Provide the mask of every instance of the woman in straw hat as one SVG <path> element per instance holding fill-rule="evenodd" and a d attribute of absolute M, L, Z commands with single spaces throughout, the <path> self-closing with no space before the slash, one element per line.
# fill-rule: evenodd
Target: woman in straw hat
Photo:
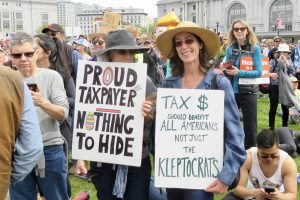
<path fill-rule="evenodd" d="M 218 88 L 225 91 L 225 97 L 224 106 L 225 112 L 224 123 L 227 134 L 225 141 L 225 150 L 224 165 L 216 180 L 210 184 L 205 190 L 196 190 L 167 188 L 168 200 L 195 200 L 204 199 L 208 200 L 213 199 L 213 193 L 218 194 L 225 193 L 234 180 L 238 170 L 245 160 L 246 156 L 243 144 L 244 134 L 239 121 L 239 114 L 230 82 L 224 76 L 217 76 L 208 61 L 216 55 L 220 47 L 220 41 L 217 35 L 212 31 L 202 28 L 191 22 L 181 22 L 173 29 L 168 30 L 157 37 L 156 44 L 161 53 L 170 59 L 172 70 L 172 76 L 165 81 L 163 87 L 168 88 L 199 89 L 206 89 L 212 86 L 211 81 L 215 76 Z"/>
<path fill-rule="evenodd" d="M 153 118 L 152 107 L 152 102 L 149 100 L 145 100 L 143 106 L 142 111 L 145 118 L 144 126 L 143 139 L 142 159 L 140 167 L 135 167 L 105 163 L 90 162 L 90 174 L 92 174 L 92 181 L 97 191 L 97 197 L 101 200 L 115 200 L 119 199 L 134 200 L 149 200 L 149 190 L 151 171 L 151 166 L 149 154 L 149 144 L 151 127 Z M 98 60 L 103 61 L 113 62 L 134 63 L 135 59 L 135 53 L 148 51 L 148 48 L 138 47 L 131 33 L 130 33 L 125 30 L 118 30 L 107 33 L 106 48 L 98 53 Z M 147 77 L 146 84 L 146 96 L 152 95 L 152 93 L 156 92 L 156 88 L 149 77 Z M 77 166 L 77 174 L 87 173 L 84 161 L 78 161 Z"/>
<path fill-rule="evenodd" d="M 291 51 L 290 52 L 289 47 L 287 44 L 283 43 L 284 44 L 279 44 L 278 48 L 274 56 L 275 59 L 270 60 L 270 86 L 269 97 L 270 101 L 269 120 L 269 127 L 274 130 L 275 124 L 275 119 L 277 108 L 279 101 L 279 81 L 278 79 L 279 71 L 282 70 L 287 74 L 289 75 L 293 73 L 295 71 L 293 67 L 292 62 L 289 55 L 290 55 Z M 282 114 L 282 127 L 287 127 L 288 125 L 289 112 L 289 108 L 284 105 L 281 104 Z"/>
<path fill-rule="evenodd" d="M 255 35 L 252 29 L 246 21 L 239 19 L 232 23 L 229 32 L 228 42 L 229 46 L 226 51 L 226 55 L 225 59 L 227 64 L 232 67 L 226 69 L 226 73 L 229 77 L 232 83 L 233 88 L 235 95 L 236 101 L 241 109 L 243 116 L 243 125 L 245 133 L 245 149 L 256 146 L 257 126 L 257 99 L 258 85 L 254 83 L 250 84 L 240 84 L 241 78 L 247 78 L 248 82 L 254 80 L 253 78 L 260 78 L 262 71 L 262 60 L 260 48 Z M 246 69 L 246 67 L 252 68 L 253 70 Z"/>

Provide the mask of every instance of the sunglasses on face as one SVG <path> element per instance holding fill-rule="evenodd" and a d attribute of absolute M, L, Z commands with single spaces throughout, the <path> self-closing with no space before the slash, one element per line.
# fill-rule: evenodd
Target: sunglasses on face
<path fill-rule="evenodd" d="M 135 51 L 134 50 L 130 50 L 118 49 L 120 50 L 115 50 L 116 53 L 120 55 L 124 55 L 128 54 L 133 55 L 135 54 Z"/>
<path fill-rule="evenodd" d="M 246 27 L 241 27 L 239 28 L 234 28 L 232 29 L 236 32 L 240 32 L 239 31 L 243 32 L 248 28 Z"/>
<path fill-rule="evenodd" d="M 93 39 L 92 44 L 95 45 L 98 43 L 99 45 L 103 45 L 104 41 L 98 40 L 94 40 Z"/>
<path fill-rule="evenodd" d="M 31 51 L 33 52 L 29 52 L 17 53 L 11 53 L 11 56 L 15 59 L 20 59 L 22 56 L 23 55 L 28 58 L 34 57 L 33 56 L 35 52 L 36 51 Z"/>
<path fill-rule="evenodd" d="M 281 43 L 281 40 L 277 40 L 274 42 L 278 43 Z"/>
<path fill-rule="evenodd" d="M 278 155 L 276 154 L 262 154 L 260 157 L 263 159 L 272 158 L 273 159 L 278 158 Z"/>
<path fill-rule="evenodd" d="M 181 47 L 183 44 L 184 42 L 186 45 L 190 45 L 194 43 L 195 39 L 191 38 L 190 38 L 183 40 L 179 40 L 175 41 L 175 46 L 177 47 Z"/>

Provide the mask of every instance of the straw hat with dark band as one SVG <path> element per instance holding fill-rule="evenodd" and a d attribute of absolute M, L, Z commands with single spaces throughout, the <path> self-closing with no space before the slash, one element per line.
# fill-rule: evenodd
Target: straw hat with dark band
<path fill-rule="evenodd" d="M 179 33 L 184 32 L 188 32 L 193 34 L 199 37 L 202 41 L 203 42 L 207 52 L 209 58 L 214 58 L 215 56 L 218 52 L 221 45 L 220 42 L 218 35 L 212 31 L 204 28 L 202 28 L 196 24 L 188 21 L 184 21 L 184 22 L 179 23 L 175 28 L 168 30 L 160 34 L 156 39 L 155 43 L 161 54 L 169 58 L 173 58 L 173 41 L 175 36 Z"/>

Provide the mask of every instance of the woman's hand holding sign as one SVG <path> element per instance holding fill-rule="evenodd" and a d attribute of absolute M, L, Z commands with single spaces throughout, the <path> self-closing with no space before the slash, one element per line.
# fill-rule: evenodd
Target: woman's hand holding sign
<path fill-rule="evenodd" d="M 152 105 L 152 101 L 145 100 L 143 104 L 142 111 L 142 113 L 144 117 L 144 121 L 145 125 L 147 125 L 152 122 L 154 114 L 153 115 Z"/>
<path fill-rule="evenodd" d="M 205 190 L 207 192 L 211 192 L 217 194 L 225 194 L 223 193 L 227 192 L 229 186 L 224 183 L 218 179 L 215 180 L 215 181 L 208 186 Z"/>

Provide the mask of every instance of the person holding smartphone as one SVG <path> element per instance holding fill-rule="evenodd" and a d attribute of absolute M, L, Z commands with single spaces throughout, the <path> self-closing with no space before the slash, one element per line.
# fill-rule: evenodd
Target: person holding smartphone
<path fill-rule="evenodd" d="M 279 142 L 278 132 L 274 132 L 273 130 L 266 129 L 257 135 L 257 147 L 253 147 L 247 150 L 247 158 L 240 170 L 240 180 L 238 186 L 230 193 L 225 196 L 224 200 L 256 199 L 257 200 L 273 199 L 288 200 L 296 200 L 297 192 L 297 182 L 296 177 L 297 171 L 297 167 L 293 159 L 284 151 L 280 149 Z"/>
<path fill-rule="evenodd" d="M 64 141 L 59 128 L 59 122 L 64 120 L 68 117 L 69 107 L 62 78 L 59 73 L 53 70 L 42 68 L 38 68 L 37 61 L 39 54 L 44 53 L 46 54 L 43 56 L 48 56 L 49 52 L 44 52 L 38 48 L 29 34 L 22 32 L 14 34 L 9 47 L 11 60 L 22 75 L 26 83 L 33 83 L 37 84 L 37 88 L 36 92 L 30 91 L 31 95 L 36 111 L 43 141 L 43 148 L 44 152 L 40 158 L 36 167 L 22 180 L 14 184 L 10 184 L 10 188 L 9 188 L 11 200 L 30 200 L 37 199 L 37 188 L 39 188 L 39 192 L 42 193 L 47 200 L 68 200 L 69 198 L 67 191 L 67 171 L 66 158 L 63 147 Z"/>
<path fill-rule="evenodd" d="M 230 45 L 226 50 L 225 62 L 228 67 L 225 72 L 231 82 L 235 95 L 235 99 L 238 105 L 242 112 L 243 120 L 243 126 L 245 134 L 245 148 L 247 149 L 256 145 L 257 129 L 257 99 L 258 85 L 254 83 L 248 84 L 241 84 L 240 80 L 245 78 L 249 80 L 255 80 L 253 79 L 261 77 L 262 69 L 262 60 L 260 48 L 257 38 L 250 25 L 244 20 L 238 19 L 233 22 L 229 30 L 228 43 Z M 245 65 L 245 63 L 252 63 L 251 67 Z"/>

